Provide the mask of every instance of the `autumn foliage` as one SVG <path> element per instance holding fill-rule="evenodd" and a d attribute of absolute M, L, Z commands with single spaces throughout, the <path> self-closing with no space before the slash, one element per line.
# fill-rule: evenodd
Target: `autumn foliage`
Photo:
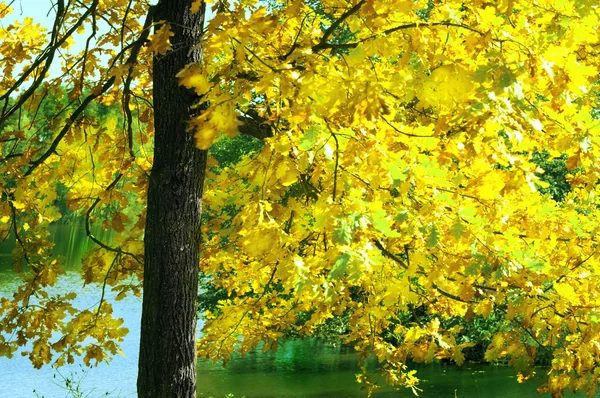
<path fill-rule="evenodd" d="M 524 381 L 543 371 L 549 375 L 539 389 L 560 396 L 567 388 L 594 394 L 600 379 L 600 257 L 597 250 L 598 208 L 595 198 L 599 180 L 600 132 L 595 113 L 599 64 L 599 8 L 593 1 L 434 1 L 394 0 L 258 2 L 215 2 L 201 44 L 204 60 L 178 72 L 180 84 L 196 92 L 200 111 L 188 124 L 199 149 L 207 149 L 224 135 L 233 137 L 252 123 L 268 133 L 261 152 L 246 155 L 235 165 L 210 171 L 205 193 L 206 223 L 201 268 L 228 297 L 209 313 L 197 351 L 203 356 L 226 361 L 236 349 L 246 352 L 262 342 L 272 349 L 289 328 L 309 337 L 318 325 L 335 316 L 349 316 L 349 332 L 342 337 L 365 357 L 375 355 L 388 384 L 418 390 L 418 377 L 407 363 L 446 358 L 462 365 L 464 348 L 473 345 L 457 326 L 444 328 L 449 318 L 466 322 L 495 313 L 504 318 L 485 353 L 486 361 L 506 360 Z M 50 37 L 28 19 L 0 30 L 0 65 L 7 77 L 0 82 L 0 164 L 3 185 L 0 232 L 16 240 L 15 258 L 25 281 L 15 297 L 1 299 L 0 354 L 11 355 L 28 341 L 33 341 L 32 361 L 38 365 L 69 360 L 84 347 L 85 357 L 103 360 L 123 334 L 105 301 L 94 310 L 78 311 L 68 305 L 74 293 L 50 297 L 44 292 L 62 271 L 45 240 L 47 226 L 60 218 L 53 201 L 57 183 L 68 187 L 70 207 L 119 234 L 112 245 L 104 244 L 88 257 L 82 272 L 87 283 L 96 282 L 126 292 L 138 293 L 144 216 L 139 203 L 145 196 L 152 128 L 148 69 L 150 54 L 169 52 L 169 25 L 157 21 L 154 35 L 140 21 L 148 6 L 139 2 L 94 1 L 95 12 L 75 8 Z M 98 33 L 95 48 L 66 57 L 63 76 L 37 83 L 52 48 L 69 48 L 68 29 L 91 31 L 93 17 L 104 12 L 121 28 Z M 539 191 L 549 187 L 533 157 L 544 150 L 552 158 L 565 157 L 571 191 L 559 202 Z M 99 125 L 78 108 L 87 102 L 120 103 L 123 110 L 122 125 Z M 56 111 L 56 120 L 39 121 L 33 112 L 58 85 L 69 87 L 69 104 Z M 533 366 L 541 352 L 552 356 L 550 369 L 537 371 Z M 405 313 L 425 308 L 428 320 L 406 318 Z M 95 220 L 95 210 L 112 204 L 105 220 Z M 47 136 L 40 136 L 38 126 L 51 122 Z M 367 373 L 357 378 L 374 389 Z M 28 120 L 21 120 L 20 109 L 28 109 Z M 0 2 L 0 17 L 9 10 Z M 55 341 L 53 330 L 65 337 Z M 200 0 L 191 5 L 199 12 Z"/>

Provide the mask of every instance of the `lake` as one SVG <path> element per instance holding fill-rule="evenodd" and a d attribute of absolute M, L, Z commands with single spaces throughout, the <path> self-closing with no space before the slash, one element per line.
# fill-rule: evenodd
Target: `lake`
<path fill-rule="evenodd" d="M 198 397 L 223 397 L 230 393 L 237 397 L 366 397 L 365 393 L 355 381 L 358 358 L 351 348 L 310 339 L 286 341 L 275 353 L 258 351 L 251 352 L 243 358 L 233 358 L 226 368 L 201 359 L 198 363 Z M 12 360 L 0 356 L 0 398 L 36 397 L 57 398 L 71 397 L 66 389 L 67 378 L 74 389 L 81 392 L 83 397 L 135 397 L 141 310 L 141 298 L 128 297 L 113 304 L 115 316 L 123 318 L 130 331 L 122 347 L 125 356 L 117 356 L 108 364 L 103 363 L 96 367 L 86 368 L 81 362 L 58 369 L 47 367 L 38 370 L 34 369 L 28 359 L 17 354 Z M 417 376 L 422 379 L 420 397 L 479 398 L 520 398 L 537 396 L 536 389 L 539 380 L 519 385 L 511 368 L 466 364 L 461 368 L 451 365 L 434 364 L 429 366 L 419 366 Z M 75 269 L 84 252 L 93 245 L 87 238 L 82 227 L 57 225 L 52 231 L 56 246 L 55 254 L 64 256 L 69 268 Z M 75 290 L 78 294 L 76 301 L 77 307 L 84 308 L 97 304 L 100 298 L 100 289 L 93 285 L 84 286 L 77 273 L 69 272 L 55 287 L 58 291 Z M 5 241 L 0 247 L 0 297 L 10 296 L 18 283 L 18 277 L 11 271 L 10 246 Z M 408 390 L 394 391 L 384 387 L 373 395 L 377 397 L 408 397 L 415 396 Z M 107 300 L 115 296 L 107 291 Z"/>

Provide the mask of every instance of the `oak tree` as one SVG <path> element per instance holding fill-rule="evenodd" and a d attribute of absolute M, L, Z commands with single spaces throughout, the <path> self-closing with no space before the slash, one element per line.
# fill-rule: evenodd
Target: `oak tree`
<path fill-rule="evenodd" d="M 6 78 L 0 82 L 1 115 L 2 233 L 16 240 L 15 258 L 24 283 L 13 298 L 2 298 L 0 314 L 0 353 L 10 356 L 31 341 L 30 357 L 36 365 L 71 362 L 81 352 L 87 364 L 116 353 L 124 332 L 102 295 L 97 309 L 77 310 L 70 303 L 75 293 L 47 294 L 62 270 L 47 241 L 47 226 L 61 217 L 54 205 L 56 187 L 67 186 L 70 207 L 85 214 L 88 234 L 99 243 L 81 268 L 85 281 L 126 294 L 140 294 L 140 280 L 145 280 L 139 390 L 141 396 L 194 395 L 194 334 L 201 197 L 211 220 L 204 225 L 201 270 L 228 294 L 207 317 L 198 354 L 227 361 L 235 349 L 247 352 L 261 343 L 274 350 L 288 328 L 308 337 L 325 320 L 345 314 L 351 321 L 344 341 L 354 345 L 364 359 L 374 355 L 388 384 L 418 390 L 418 380 L 409 363 L 445 358 L 463 364 L 463 349 L 473 344 L 454 321 L 499 314 L 504 318 L 487 349 L 486 361 L 507 360 L 523 381 L 535 376 L 534 362 L 541 351 L 552 354 L 552 365 L 540 389 L 559 397 L 567 388 L 594 394 L 599 380 L 598 257 L 596 244 L 599 131 L 596 119 L 599 35 L 598 6 L 582 0 L 485 2 L 390 0 L 262 2 L 249 0 L 213 3 L 213 16 L 202 30 L 206 6 L 202 1 L 162 0 L 152 8 L 146 2 L 97 0 L 87 4 L 58 0 L 54 27 L 48 36 L 29 18 L 0 31 L 1 64 Z M 205 194 L 201 192 L 206 150 L 223 135 L 233 136 L 247 132 L 266 140 L 262 150 L 216 173 L 209 166 Z M 560 203 L 541 191 L 548 186 L 534 158 L 543 150 L 552 158 L 565 158 L 571 189 Z M 119 103 L 124 113 L 120 125 L 101 125 L 85 111 L 91 102 Z M 67 104 L 57 103 L 53 120 L 39 120 L 36 111 L 61 85 L 69 89 Z M 95 221 L 119 233 L 110 245 L 93 237 L 90 226 Z M 61 56 L 63 76 L 47 76 L 51 63 Z M 83 51 L 67 51 L 78 33 L 86 40 Z M 371 391 L 376 387 L 366 370 L 359 378 Z M 427 320 L 412 315 L 418 311 L 427 311 Z M 148 189 L 147 214 L 141 205 Z M 0 18 L 10 10 L 0 3 Z M 155 156 L 148 155 L 153 136 Z"/>

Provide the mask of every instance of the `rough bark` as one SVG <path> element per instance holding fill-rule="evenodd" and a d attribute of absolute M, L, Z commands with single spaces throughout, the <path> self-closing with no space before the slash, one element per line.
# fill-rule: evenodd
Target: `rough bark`
<path fill-rule="evenodd" d="M 191 0 L 161 0 L 155 7 L 155 21 L 168 21 L 174 34 L 171 40 L 173 50 L 153 61 L 155 137 L 154 162 L 149 182 L 145 242 L 145 262 L 143 290 L 143 302 L 138 381 L 138 397 L 194 397 L 196 392 L 196 323 L 200 236 L 201 203 L 207 152 L 195 148 L 193 135 L 186 131 L 186 122 L 196 111 L 191 106 L 198 100 L 192 91 L 179 86 L 176 75 L 186 64 L 200 60 L 199 45 L 205 11 L 194 14 L 190 12 Z"/>

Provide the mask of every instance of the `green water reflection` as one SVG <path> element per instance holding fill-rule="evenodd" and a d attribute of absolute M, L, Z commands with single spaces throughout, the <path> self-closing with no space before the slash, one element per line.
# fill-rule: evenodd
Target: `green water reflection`
<path fill-rule="evenodd" d="M 223 397 L 232 392 L 237 397 L 366 397 L 365 393 L 356 382 L 357 357 L 351 348 L 329 344 L 314 340 L 294 340 L 283 343 L 275 353 L 250 352 L 243 358 L 234 358 L 225 368 L 203 360 L 198 361 L 198 397 Z M 449 365 L 437 365 L 418 367 L 418 377 L 423 380 L 421 397 L 477 398 L 481 397 L 516 398 L 535 397 L 539 379 L 523 384 L 517 384 L 512 368 L 466 365 L 461 368 Z M 111 363 L 89 369 L 83 368 L 81 362 L 61 368 L 60 373 L 79 383 L 84 396 L 136 397 L 136 385 L 141 298 L 129 297 L 113 304 L 115 315 L 123 318 L 130 332 L 122 346 L 124 356 L 115 357 Z M 0 356 L 0 397 L 31 397 L 62 398 L 68 396 L 61 378 L 53 368 L 34 369 L 27 358 L 18 355 L 10 360 Z M 54 226 L 52 238 L 56 244 L 55 255 L 64 256 L 68 269 L 76 269 L 82 255 L 92 246 L 83 228 L 78 226 Z M 78 273 L 70 272 L 55 287 L 56 291 L 76 290 L 78 294 L 75 304 L 78 308 L 87 308 L 98 303 L 101 294 L 97 286 L 89 285 L 84 287 Z M 20 280 L 10 269 L 10 247 L 5 242 L 0 248 L 0 297 L 10 297 Z M 409 390 L 395 391 L 389 388 L 381 388 L 374 397 L 413 397 Z M 108 290 L 108 300 L 115 296 Z"/>
<path fill-rule="evenodd" d="M 225 369 L 201 360 L 198 365 L 198 395 L 202 397 L 215 396 L 222 397 L 230 392 L 239 397 L 366 397 L 365 393 L 356 382 L 357 364 L 357 357 L 351 348 L 336 346 L 313 340 L 293 340 L 285 343 L 274 353 L 251 352 L 246 357 L 233 359 Z M 539 396 L 535 389 L 540 380 L 518 385 L 514 376 L 514 371 L 510 368 L 479 365 L 467 365 L 460 367 L 449 365 L 435 364 L 428 366 L 417 366 L 418 377 L 422 379 L 420 397 L 481 397 L 518 398 Z M 414 396 L 410 390 L 394 390 L 388 387 L 383 387 L 373 395 L 379 397 L 409 397 Z"/>
<path fill-rule="evenodd" d="M 95 247 L 95 243 L 85 234 L 85 225 L 70 225 L 56 224 L 49 227 L 50 233 L 49 240 L 54 243 L 53 255 L 58 258 L 67 270 L 75 270 L 79 269 L 83 255 L 90 249 Z M 12 251 L 15 247 L 15 240 L 13 234 L 0 243 L 0 271 L 11 271 L 14 261 L 12 258 Z M 93 232 L 96 237 L 102 241 L 110 241 L 111 236 L 111 232 L 102 230 L 100 227 L 94 227 Z"/>

